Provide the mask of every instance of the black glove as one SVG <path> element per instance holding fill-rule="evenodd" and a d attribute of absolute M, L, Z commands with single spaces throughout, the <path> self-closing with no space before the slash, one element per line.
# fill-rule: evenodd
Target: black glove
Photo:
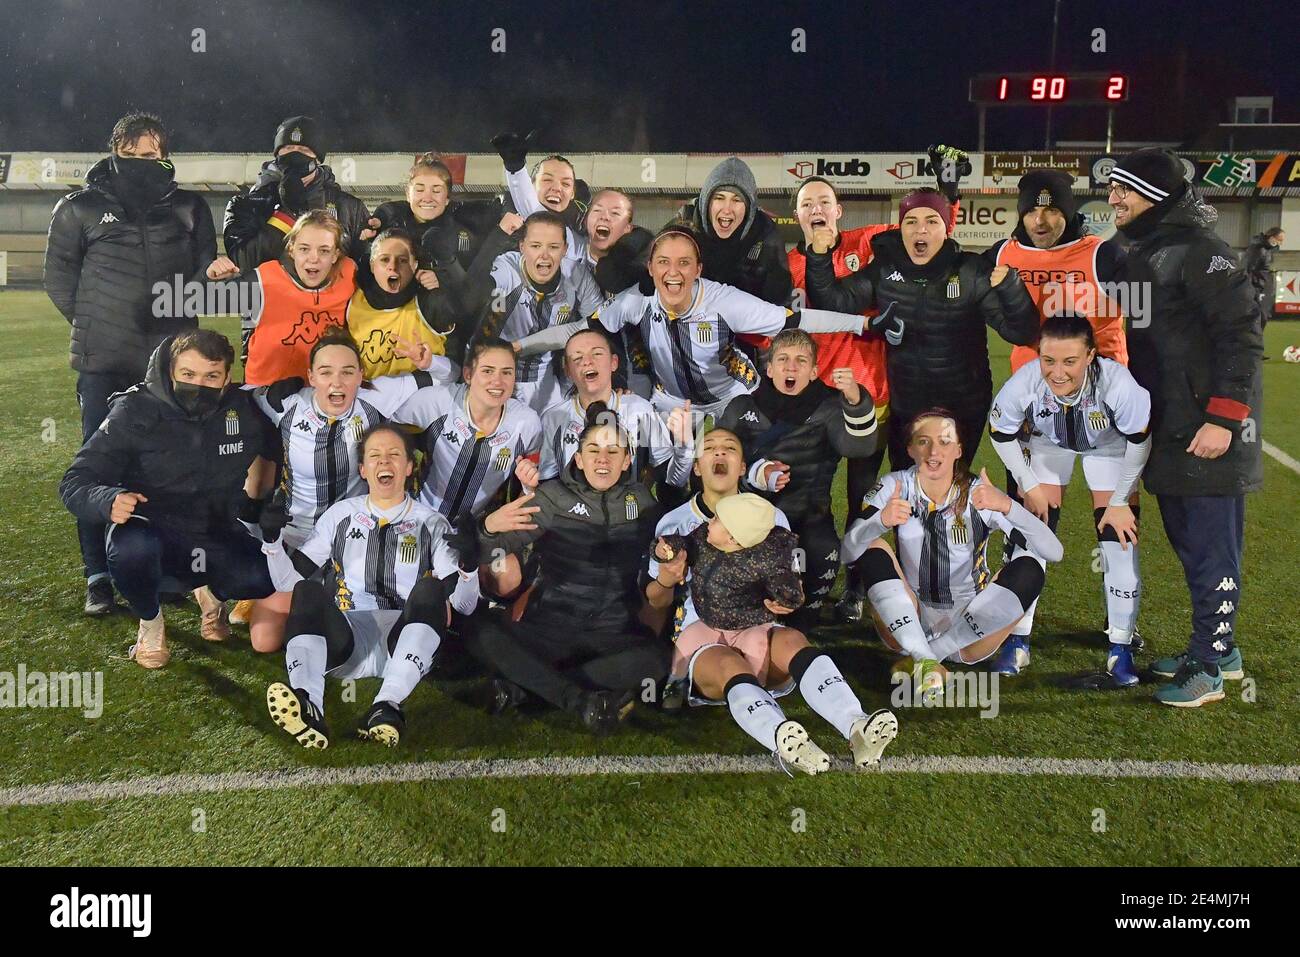
<path fill-rule="evenodd" d="M 286 491 L 282 488 L 278 488 L 272 497 L 261 504 L 260 514 L 257 520 L 264 542 L 274 542 L 279 538 L 283 529 L 289 523 L 288 497 Z"/>
<path fill-rule="evenodd" d="M 929 146 L 928 153 L 932 162 L 938 187 L 951 203 L 959 199 L 959 183 L 961 178 L 972 174 L 972 168 L 968 153 L 958 148 L 941 144 Z"/>
<path fill-rule="evenodd" d="M 525 165 L 529 146 L 536 134 L 536 129 L 524 135 L 507 131 L 493 137 L 490 142 L 493 147 L 501 157 L 507 171 L 512 173 L 521 170 Z"/>
<path fill-rule="evenodd" d="M 305 385 L 305 381 L 299 377 L 292 377 L 279 380 L 266 387 L 264 397 L 267 403 L 277 412 L 283 412 L 283 404 L 286 399 L 300 391 Z"/>
<path fill-rule="evenodd" d="M 887 307 L 876 316 L 868 320 L 868 327 L 879 334 L 883 335 L 890 345 L 897 346 L 901 344 L 905 326 L 904 319 L 893 315 L 897 302 L 890 302 Z"/>
<path fill-rule="evenodd" d="M 279 190 L 282 206 L 290 212 L 302 212 L 309 208 L 312 196 L 325 180 L 318 172 L 320 167 L 317 161 L 302 153 L 294 151 L 283 154 L 277 158 L 273 165 L 279 168 L 282 174 Z M 317 174 L 310 187 L 303 184 L 303 180 L 315 173 Z"/>
<path fill-rule="evenodd" d="M 420 243 L 420 261 L 429 264 L 428 268 L 435 268 L 452 264 L 458 258 L 459 248 L 459 230 L 454 222 L 443 226 L 438 226 L 427 229 L 422 236 Z"/>
<path fill-rule="evenodd" d="M 469 571 L 476 570 L 480 563 L 480 550 L 475 521 L 467 518 L 461 522 L 460 529 L 446 535 L 446 543 L 459 554 L 459 566 L 462 570 Z"/>

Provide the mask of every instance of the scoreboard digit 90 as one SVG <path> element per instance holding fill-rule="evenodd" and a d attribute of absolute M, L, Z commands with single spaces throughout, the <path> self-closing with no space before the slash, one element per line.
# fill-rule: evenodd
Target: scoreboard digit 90
<path fill-rule="evenodd" d="M 969 102 L 985 105 L 1112 105 L 1129 100 L 1129 77 L 1118 73 L 1012 73 L 1008 74 L 983 74 L 973 77 L 970 82 Z"/>

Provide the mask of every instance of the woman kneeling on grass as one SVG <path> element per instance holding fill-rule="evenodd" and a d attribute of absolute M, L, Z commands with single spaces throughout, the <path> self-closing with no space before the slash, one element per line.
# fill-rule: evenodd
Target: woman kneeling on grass
<path fill-rule="evenodd" d="M 795 682 L 810 707 L 829 722 L 849 741 L 857 766 L 876 766 L 884 749 L 897 735 L 897 720 L 888 710 L 868 715 L 830 657 L 809 644 L 802 632 L 776 624 L 776 618 L 803 604 L 804 594 L 796 563 L 797 535 L 776 525 L 776 509 L 769 501 L 751 493 L 727 496 L 717 502 L 714 517 L 685 535 L 675 534 L 660 537 L 654 552 L 659 563 L 669 563 L 683 554 L 692 570 L 690 585 L 698 620 L 686 627 L 674 646 L 673 678 L 688 678 L 692 689 L 711 702 L 726 703 L 740 728 L 774 753 L 784 770 L 791 766 L 811 775 L 830 769 L 830 759 L 798 722 L 787 719 L 770 691 Z"/>
<path fill-rule="evenodd" d="M 1043 561 L 1057 562 L 1064 555 L 1062 545 L 1047 525 L 990 483 L 985 472 L 973 478 L 966 469 L 956 421 L 948 411 L 934 408 L 915 417 L 907 427 L 907 448 L 916 465 L 887 475 L 865 501 L 862 516 L 848 529 L 841 547 L 842 560 L 859 570 L 879 635 L 889 648 L 910 655 L 928 694 L 943 688 L 945 672 L 939 662 L 946 659 L 972 664 L 993 655 L 1043 590 Z M 986 563 L 987 542 L 994 528 L 1002 531 L 1016 547 L 1016 556 L 990 578 Z M 883 537 L 895 529 L 897 553 Z"/>

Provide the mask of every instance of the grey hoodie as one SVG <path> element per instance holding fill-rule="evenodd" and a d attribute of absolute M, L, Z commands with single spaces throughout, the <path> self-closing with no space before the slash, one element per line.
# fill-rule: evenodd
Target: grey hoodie
<path fill-rule="evenodd" d="M 716 238 L 709 214 L 709 205 L 712 195 L 720 189 L 730 188 L 742 193 L 746 203 L 746 217 L 741 229 L 734 236 L 743 236 L 747 234 L 757 215 L 758 209 L 756 180 L 750 167 L 742 160 L 736 157 L 729 157 L 718 164 L 707 176 L 697 202 L 698 216 L 707 234 Z"/>

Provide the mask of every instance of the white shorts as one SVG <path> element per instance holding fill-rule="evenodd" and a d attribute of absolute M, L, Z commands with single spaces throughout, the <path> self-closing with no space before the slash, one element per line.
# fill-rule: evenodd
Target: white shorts
<path fill-rule="evenodd" d="M 563 390 L 555 374 L 553 362 L 548 362 L 542 369 L 538 381 L 532 382 L 516 382 L 515 386 L 514 397 L 527 405 L 540 415 L 551 405 L 563 398 Z"/>
<path fill-rule="evenodd" d="M 1068 485 L 1077 459 L 1082 459 L 1084 478 L 1089 489 L 1095 491 L 1114 491 L 1119 481 L 1123 463 L 1124 447 L 1123 441 L 1082 452 L 1078 452 L 1060 447 L 1040 436 L 1032 436 L 1029 443 L 1029 466 L 1038 482 L 1060 486 Z"/>
<path fill-rule="evenodd" d="M 352 654 L 347 661 L 327 672 L 329 677 L 337 679 L 350 679 L 382 676 L 389 658 L 387 643 L 389 634 L 401 615 L 400 610 L 374 610 L 370 611 L 348 611 L 343 613 L 353 634 L 354 646 Z"/>

